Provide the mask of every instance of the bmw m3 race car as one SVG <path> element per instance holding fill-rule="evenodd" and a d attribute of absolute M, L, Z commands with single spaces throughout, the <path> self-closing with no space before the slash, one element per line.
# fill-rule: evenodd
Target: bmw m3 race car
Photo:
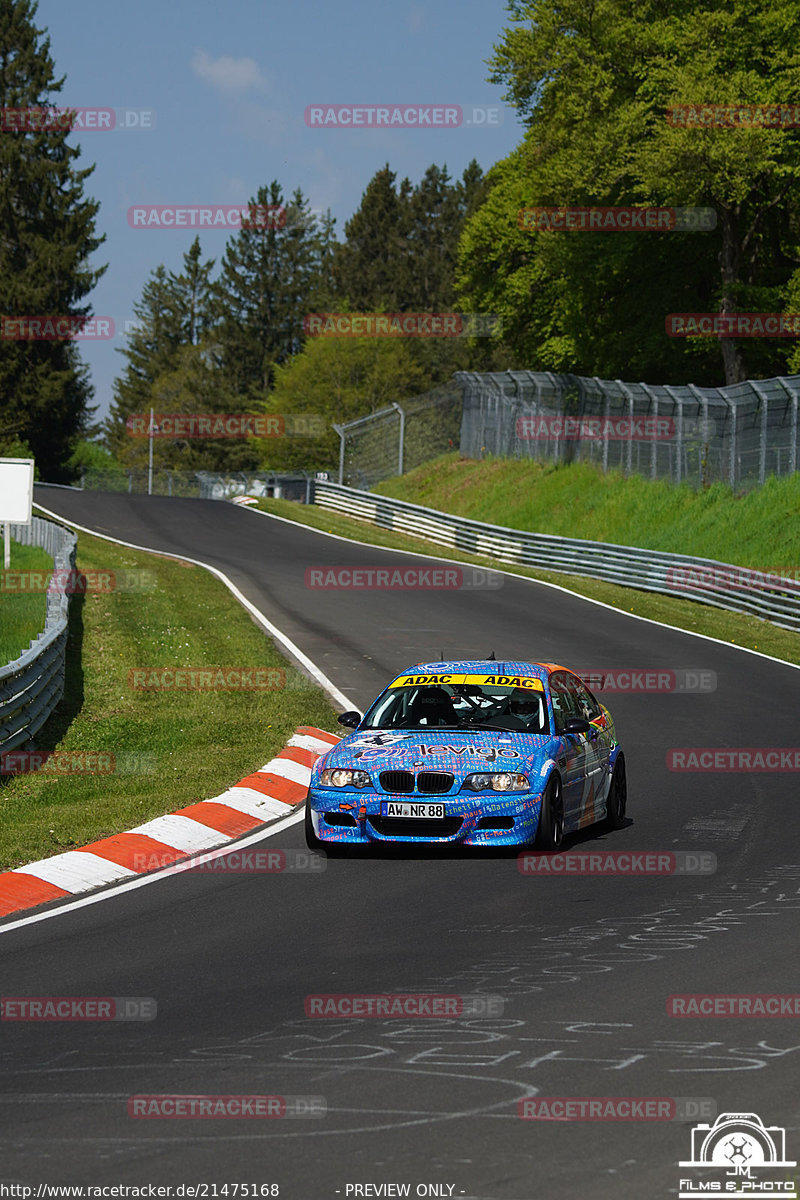
<path fill-rule="evenodd" d="M 353 730 L 316 762 L 312 770 L 305 812 L 306 839 L 311 848 L 389 842 L 454 843 L 472 846 L 533 846 L 544 851 L 558 850 L 565 834 L 600 821 L 613 830 L 624 825 L 627 792 L 624 757 L 617 741 L 613 719 L 576 674 L 558 665 L 489 660 L 420 663 L 396 676 L 365 713 L 343 712 L 338 721 Z"/>

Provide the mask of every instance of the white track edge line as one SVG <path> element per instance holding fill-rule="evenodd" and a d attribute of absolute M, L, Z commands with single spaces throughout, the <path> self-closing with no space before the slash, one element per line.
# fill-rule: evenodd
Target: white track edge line
<path fill-rule="evenodd" d="M 207 570 L 223 582 L 242 605 L 275 640 L 279 641 L 336 703 L 347 709 L 353 707 L 352 701 L 345 696 L 313 661 L 285 634 L 275 625 L 250 601 L 242 593 L 222 571 L 208 563 L 184 555 L 146 547 L 103 534 L 69 520 L 35 502 L 34 506 L 58 522 L 116 544 L 179 561 L 189 562 Z"/>
<path fill-rule="evenodd" d="M 357 539 L 335 534 L 331 532 L 318 529 L 313 526 L 255 508 L 247 508 L 243 506 L 236 506 L 239 510 L 253 513 L 292 525 L 333 539 L 347 542 L 385 552 L 390 552 L 443 562 L 448 562 L 467 567 L 478 567 L 485 570 L 492 570 L 507 576 L 525 581 L 571 595 L 587 602 L 619 614 L 627 618 L 641 621 L 679 632 L 749 654 L 800 670 L 800 665 L 732 642 L 663 622 L 634 613 L 626 612 L 622 609 L 551 582 L 519 574 L 505 567 L 488 567 L 458 559 L 444 558 L 439 555 L 427 554 L 420 551 L 408 550 L 390 546 L 384 546 L 371 542 L 363 542 Z M 579 576 L 577 578 L 591 580 L 613 586 L 624 586 L 610 581 L 598 579 L 592 576 Z M 320 508 L 320 512 L 328 512 L 354 520 L 359 519 L 338 511 Z M 685 597 L 669 597 L 668 593 L 655 593 L 659 595 L 666 595 L 668 599 L 685 600 Z M 738 613 L 731 614 L 744 617 L 754 614 Z M 397 536 L 414 536 L 400 531 Z M 687 602 L 703 603 L 699 600 Z M 373 527 L 377 529 L 383 529 L 379 526 Z M 569 574 L 565 570 L 561 574 Z M 430 542 L 435 546 L 439 543 Z M 372 524 L 365 520 L 365 524 Z M 638 590 L 633 587 L 629 590 Z M 427 541 L 431 539 L 420 539 Z"/>

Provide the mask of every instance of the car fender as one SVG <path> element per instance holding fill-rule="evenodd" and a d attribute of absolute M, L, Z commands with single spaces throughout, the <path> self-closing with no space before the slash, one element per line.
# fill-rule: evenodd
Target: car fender
<path fill-rule="evenodd" d="M 557 776 L 561 785 L 563 782 L 557 762 L 553 758 L 549 757 L 543 761 L 539 770 L 536 781 L 536 789 L 538 793 L 543 793 L 553 775 Z M 538 786 L 541 781 L 541 787 Z M 533 778 L 531 782 L 533 785 Z"/>

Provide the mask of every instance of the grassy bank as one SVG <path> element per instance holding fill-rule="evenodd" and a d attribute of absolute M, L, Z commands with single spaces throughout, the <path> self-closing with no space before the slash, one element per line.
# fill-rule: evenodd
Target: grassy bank
<path fill-rule="evenodd" d="M 8 573 L 0 566 L 0 666 L 17 658 L 29 647 L 30 640 L 38 637 L 43 631 L 46 617 L 46 583 L 36 591 L 29 590 L 33 584 L 30 576 L 49 576 L 53 570 L 53 560 L 43 549 L 22 545 L 11 539 L 10 568 Z"/>
<path fill-rule="evenodd" d="M 628 477 L 579 463 L 562 466 L 507 459 L 463 460 L 456 454 L 447 454 L 402 477 L 386 481 L 375 488 L 379 493 L 474 519 L 515 528 L 705 557 L 749 567 L 800 571 L 800 474 L 768 478 L 764 486 L 740 497 L 719 483 L 702 492 L 634 475 Z"/>
<path fill-rule="evenodd" d="M 0 870 L 15 866 L 130 828 L 158 815 L 216 795 L 265 763 L 301 723 L 335 729 L 335 714 L 322 692 L 288 664 L 221 583 L 199 567 L 129 550 L 79 532 L 77 567 L 84 573 L 110 573 L 122 584 L 110 590 L 90 590 L 71 599 L 66 694 L 56 713 L 37 739 L 37 748 L 63 752 L 58 764 L 66 766 L 69 754 L 98 754 L 102 774 L 55 774 L 50 771 L 0 776 Z M 133 669 L 180 668 L 266 668 L 285 673 L 262 676 L 275 690 L 137 690 Z M 144 590 L 126 590 L 126 570 L 143 571 Z"/>

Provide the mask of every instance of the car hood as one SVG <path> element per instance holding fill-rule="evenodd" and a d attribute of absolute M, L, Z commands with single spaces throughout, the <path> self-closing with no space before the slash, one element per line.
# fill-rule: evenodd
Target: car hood
<path fill-rule="evenodd" d="M 449 771 L 457 776 L 489 769 L 509 772 L 536 769 L 557 751 L 558 741 L 549 735 L 536 735 L 483 731 L 468 734 L 448 731 L 401 730 L 350 733 L 317 763 L 317 771 L 323 768 L 354 767 L 378 769 Z"/>

